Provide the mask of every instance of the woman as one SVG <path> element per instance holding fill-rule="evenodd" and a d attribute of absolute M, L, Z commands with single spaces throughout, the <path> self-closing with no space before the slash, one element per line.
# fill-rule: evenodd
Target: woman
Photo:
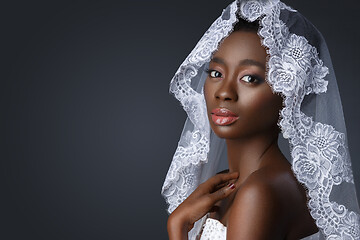
<path fill-rule="evenodd" d="M 181 66 L 173 78 L 170 89 L 183 105 L 188 114 L 183 133 L 163 187 L 163 194 L 169 204 L 168 230 L 170 239 L 182 239 L 188 236 L 192 239 L 200 235 L 202 239 L 212 239 L 216 237 L 231 239 L 298 239 L 306 237 L 313 239 L 359 239 L 359 217 L 351 170 L 351 164 L 346 146 L 345 129 L 336 82 L 327 48 L 321 35 L 303 16 L 279 1 L 235 1 L 224 10 L 221 17 L 216 20 Z M 279 126 L 284 138 L 288 139 L 291 152 L 290 165 L 277 145 Z M 218 168 L 218 164 L 227 154 L 222 151 L 226 141 L 229 172 L 212 177 Z M 328 116 L 335 111 L 338 117 Z"/>

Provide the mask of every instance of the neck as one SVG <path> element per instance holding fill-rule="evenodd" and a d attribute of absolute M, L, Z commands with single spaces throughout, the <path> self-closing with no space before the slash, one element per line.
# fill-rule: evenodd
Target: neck
<path fill-rule="evenodd" d="M 239 182 L 241 183 L 246 180 L 248 176 L 260 168 L 263 161 L 270 154 L 276 151 L 280 151 L 277 144 L 278 134 L 270 134 L 266 135 L 254 136 L 250 138 L 242 139 L 226 139 L 228 159 L 229 169 L 230 173 L 235 171 L 239 172 Z"/>

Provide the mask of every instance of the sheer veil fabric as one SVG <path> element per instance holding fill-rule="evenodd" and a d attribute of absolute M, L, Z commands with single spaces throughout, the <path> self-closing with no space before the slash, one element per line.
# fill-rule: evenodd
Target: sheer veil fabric
<path fill-rule="evenodd" d="M 260 24 L 258 34 L 268 53 L 267 72 L 266 80 L 275 94 L 280 94 L 284 100 L 278 124 L 281 129 L 282 140 L 281 148 L 289 152 L 288 160 L 292 165 L 292 169 L 299 182 L 305 186 L 308 196 L 308 208 L 320 231 L 316 239 L 360 239 L 360 228 L 359 209 L 354 185 L 350 158 L 347 141 L 345 124 L 339 92 L 329 52 L 321 33 L 301 14 L 278 0 L 237 0 L 225 8 L 220 17 L 216 19 L 178 69 L 170 84 L 170 90 L 181 103 L 188 116 L 176 150 L 162 188 L 162 194 L 169 206 L 168 210 L 169 214 L 196 189 L 198 185 L 214 175 L 219 169 L 219 163 L 226 160 L 225 142 L 212 132 L 207 118 L 203 87 L 207 75 L 204 71 L 207 67 L 213 53 L 218 47 L 222 40 L 230 34 L 239 17 L 250 22 L 258 20 Z M 205 218 L 198 221 L 189 233 L 189 239 L 195 239 L 201 229 Z"/>

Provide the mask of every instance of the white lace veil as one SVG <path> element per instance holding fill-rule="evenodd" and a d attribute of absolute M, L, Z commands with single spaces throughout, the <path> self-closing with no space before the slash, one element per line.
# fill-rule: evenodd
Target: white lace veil
<path fill-rule="evenodd" d="M 200 183 L 205 181 L 219 170 L 219 163 L 226 162 L 225 142 L 214 134 L 209 125 L 203 91 L 203 85 L 207 75 L 204 70 L 208 65 L 212 54 L 218 47 L 222 40 L 230 34 L 239 17 L 250 22 L 259 20 L 260 26 L 258 34 L 269 55 L 267 66 L 267 81 L 274 92 L 283 95 L 284 105 L 281 111 L 279 125 L 283 136 L 280 146 L 285 152 L 289 152 L 288 160 L 292 163 L 292 169 L 299 182 L 306 186 L 309 199 L 308 204 L 311 214 L 321 232 L 311 239 L 360 239 L 359 210 L 352 173 L 350 157 L 347 146 L 346 129 L 339 92 L 330 56 L 324 39 L 319 31 L 302 15 L 278 0 L 238 0 L 230 4 L 215 21 L 206 32 L 186 59 L 180 66 L 170 84 L 170 90 L 181 103 L 188 116 L 178 145 L 162 188 L 162 193 L 169 205 L 168 210 L 170 214 Z M 194 240 L 203 225 L 204 218 L 196 223 L 188 238 Z"/>

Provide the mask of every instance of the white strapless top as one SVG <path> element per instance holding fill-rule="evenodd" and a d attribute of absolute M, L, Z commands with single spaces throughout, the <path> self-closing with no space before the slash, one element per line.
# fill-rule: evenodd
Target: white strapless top
<path fill-rule="evenodd" d="M 219 221 L 215 219 L 211 218 L 207 218 L 202 232 L 200 240 L 211 240 L 215 239 L 220 240 L 226 240 L 226 236 L 227 228 Z"/>
<path fill-rule="evenodd" d="M 215 219 L 211 218 L 207 218 L 202 232 L 200 240 L 215 240 L 213 239 L 220 240 L 226 240 L 226 236 L 227 228 L 219 221 Z M 319 232 L 316 233 L 301 240 L 312 240 L 319 239 Z"/>

